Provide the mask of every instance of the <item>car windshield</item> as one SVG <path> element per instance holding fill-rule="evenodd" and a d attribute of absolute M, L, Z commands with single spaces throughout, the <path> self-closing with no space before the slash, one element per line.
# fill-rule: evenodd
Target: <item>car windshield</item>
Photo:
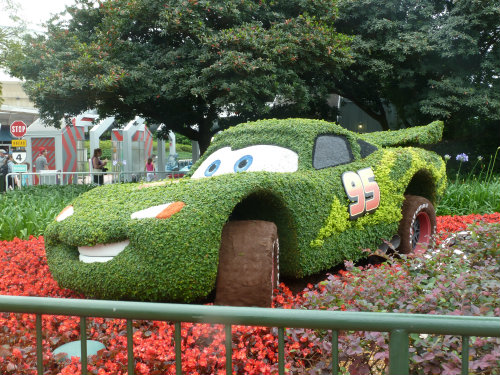
<path fill-rule="evenodd" d="M 313 167 L 316 169 L 322 169 L 352 162 L 354 160 L 349 142 L 347 141 L 346 137 L 337 135 L 321 135 L 316 138 L 313 153 Z"/>

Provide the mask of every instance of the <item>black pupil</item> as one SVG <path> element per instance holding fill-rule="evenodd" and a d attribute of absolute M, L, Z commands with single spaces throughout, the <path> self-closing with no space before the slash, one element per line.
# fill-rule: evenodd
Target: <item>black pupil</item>
<path fill-rule="evenodd" d="M 246 166 L 248 162 L 248 161 L 249 160 L 245 159 L 241 161 L 240 161 L 238 165 L 238 168 L 242 168 Z"/>
<path fill-rule="evenodd" d="M 207 171 L 212 172 L 216 169 L 216 164 L 214 163 L 209 166 L 209 170 Z"/>

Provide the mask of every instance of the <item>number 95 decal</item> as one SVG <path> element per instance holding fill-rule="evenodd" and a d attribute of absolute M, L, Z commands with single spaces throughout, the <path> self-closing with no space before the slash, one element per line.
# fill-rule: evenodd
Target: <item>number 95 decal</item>
<path fill-rule="evenodd" d="M 342 182 L 346 193 L 349 199 L 352 203 L 349 206 L 350 219 L 353 220 L 367 213 L 371 213 L 377 209 L 380 203 L 380 190 L 375 178 L 372 168 L 365 168 L 355 172 L 349 171 L 342 174 Z"/>

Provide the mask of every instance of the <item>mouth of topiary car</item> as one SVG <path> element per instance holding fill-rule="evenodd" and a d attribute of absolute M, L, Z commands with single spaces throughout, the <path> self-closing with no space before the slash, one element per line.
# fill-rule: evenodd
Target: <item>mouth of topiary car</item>
<path fill-rule="evenodd" d="M 78 246 L 79 260 L 84 263 L 102 263 L 109 262 L 117 256 L 129 245 L 130 241 L 128 239 L 122 241 L 110 243 L 102 243 L 91 246 Z M 176 201 L 150 207 L 139 211 L 134 212 L 130 215 L 130 219 L 135 220 L 139 220 L 151 218 L 162 219 L 167 219 L 179 212 L 180 212 L 185 205 L 185 203 L 180 201 Z M 74 214 L 73 206 L 68 206 L 55 218 L 58 223 L 70 217 Z"/>

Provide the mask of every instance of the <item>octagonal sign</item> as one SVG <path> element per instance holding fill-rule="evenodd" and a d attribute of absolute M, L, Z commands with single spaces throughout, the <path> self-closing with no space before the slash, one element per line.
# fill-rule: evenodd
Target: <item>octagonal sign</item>
<path fill-rule="evenodd" d="M 26 134 L 27 128 L 26 124 L 22 121 L 14 121 L 10 126 L 10 131 L 12 135 L 13 136 L 19 138 L 23 137 Z"/>

